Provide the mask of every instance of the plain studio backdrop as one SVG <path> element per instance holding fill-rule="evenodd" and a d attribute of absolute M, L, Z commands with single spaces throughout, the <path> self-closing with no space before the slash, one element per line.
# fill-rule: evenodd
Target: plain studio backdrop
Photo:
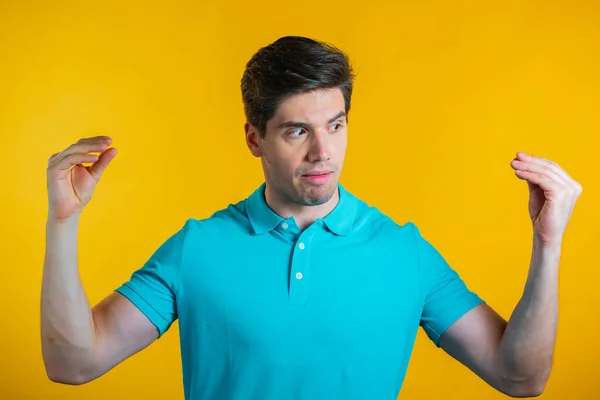
<path fill-rule="evenodd" d="M 283 35 L 302 35 L 331 42 L 348 53 L 358 74 L 350 116 L 347 158 L 341 181 L 347 188 L 400 223 L 412 220 L 473 289 L 508 319 L 522 293 L 530 260 L 532 229 L 527 210 L 528 185 L 516 177 L 509 163 L 519 150 L 556 161 L 585 188 L 564 238 L 560 280 L 560 317 L 554 368 L 543 399 L 599 399 L 600 330 L 598 267 L 600 88 L 600 3 L 592 1 L 372 1 L 364 2 L 308 0 L 301 2 L 251 1 L 87 2 L 3 0 L 0 4 L 0 202 L 1 330 L 0 395 L 3 399 L 183 399 L 177 322 L 164 337 L 97 380 L 78 388 L 50 383 L 44 372 L 39 333 L 39 308 L 47 210 L 46 170 L 48 157 L 84 136 L 109 135 L 120 152 L 107 170 L 82 218 L 79 242 L 80 274 L 92 305 L 128 278 L 187 217 L 203 218 L 242 199 L 263 181 L 259 160 L 252 157 L 244 142 L 244 118 L 239 83 L 245 64 L 254 52 Z M 400 398 L 413 399 L 498 399 L 505 398 L 432 344 L 420 330 Z"/>

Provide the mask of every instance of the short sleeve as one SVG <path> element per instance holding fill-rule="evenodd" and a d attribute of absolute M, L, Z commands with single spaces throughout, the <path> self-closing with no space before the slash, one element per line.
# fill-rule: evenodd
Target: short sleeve
<path fill-rule="evenodd" d="M 165 240 L 149 258 L 142 267 L 133 272 L 129 280 L 125 282 L 115 290 L 130 300 L 157 328 L 160 338 L 177 318 L 176 296 L 180 285 L 181 277 L 181 268 L 183 261 L 185 242 L 190 225 L 188 220 L 178 231 Z"/>
<path fill-rule="evenodd" d="M 420 324 L 434 344 L 439 347 L 439 339 L 444 331 L 461 317 L 476 306 L 484 302 L 480 297 L 469 289 L 455 270 L 451 268 L 444 258 L 432 244 L 422 236 L 417 226 L 412 223 L 415 236 L 418 261 L 420 285 L 423 298 L 423 307 Z"/>

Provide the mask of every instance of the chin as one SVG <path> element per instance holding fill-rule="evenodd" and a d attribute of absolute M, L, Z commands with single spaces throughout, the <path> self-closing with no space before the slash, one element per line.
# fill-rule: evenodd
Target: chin
<path fill-rule="evenodd" d="M 328 202 L 334 195 L 337 189 L 337 181 L 333 181 L 325 185 L 319 186 L 309 186 L 300 190 L 300 199 L 299 203 L 306 206 L 315 206 L 323 204 Z"/>

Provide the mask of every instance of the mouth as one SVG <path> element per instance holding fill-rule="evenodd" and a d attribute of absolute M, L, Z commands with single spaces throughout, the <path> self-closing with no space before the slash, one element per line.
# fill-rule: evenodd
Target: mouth
<path fill-rule="evenodd" d="M 301 178 L 306 181 L 312 184 L 320 185 L 326 183 L 333 175 L 333 171 L 324 170 L 322 171 L 313 171 L 307 174 L 302 175 Z"/>
<path fill-rule="evenodd" d="M 307 174 L 302 175 L 304 176 L 317 176 L 326 175 L 332 173 L 332 171 L 328 170 L 316 170 L 318 171 L 313 171 Z"/>

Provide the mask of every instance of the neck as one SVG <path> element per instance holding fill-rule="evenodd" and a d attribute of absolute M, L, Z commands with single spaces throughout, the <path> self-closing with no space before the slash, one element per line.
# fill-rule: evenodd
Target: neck
<path fill-rule="evenodd" d="M 339 188 L 336 189 L 332 197 L 327 202 L 320 205 L 312 206 L 305 206 L 294 202 L 276 193 L 267 185 L 265 191 L 265 199 L 268 206 L 276 213 L 283 218 L 293 217 L 300 230 L 303 231 L 319 218 L 323 218 L 329 214 L 336 206 L 339 200 Z"/>

